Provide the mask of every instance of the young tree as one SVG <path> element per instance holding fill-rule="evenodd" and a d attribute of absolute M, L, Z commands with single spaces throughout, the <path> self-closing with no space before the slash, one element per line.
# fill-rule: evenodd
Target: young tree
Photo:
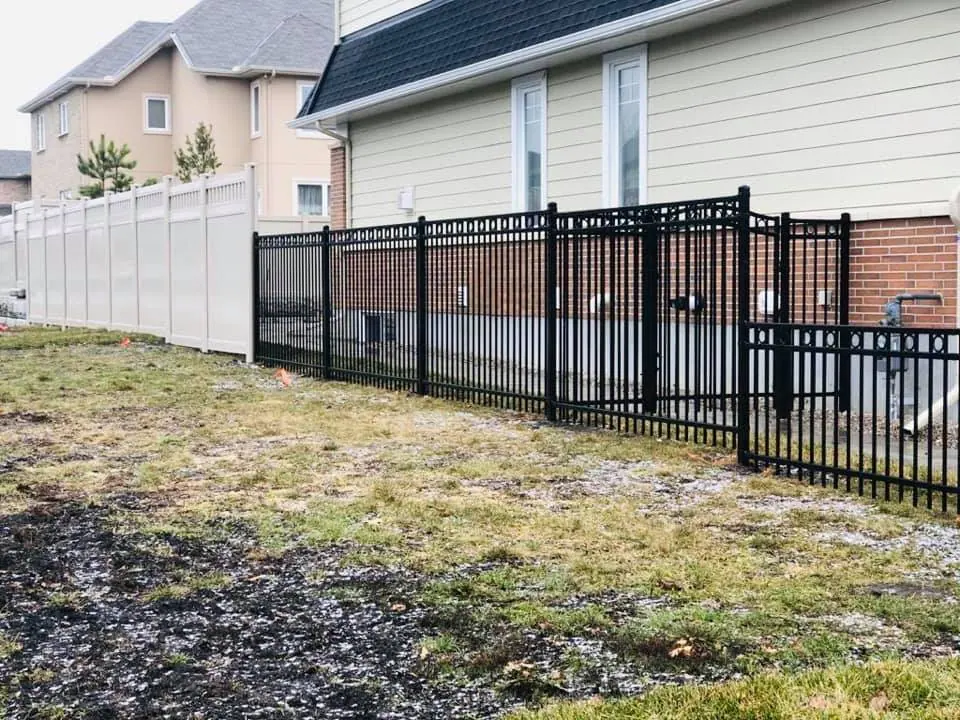
<path fill-rule="evenodd" d="M 215 141 L 212 134 L 213 128 L 201 122 L 198 126 L 193 137 L 187 137 L 185 148 L 178 149 L 175 154 L 178 178 L 185 183 L 205 174 L 214 173 L 221 165 L 216 153 Z"/>
<path fill-rule="evenodd" d="M 78 170 L 83 176 L 91 178 L 94 182 L 80 187 L 79 191 L 82 196 L 90 198 L 98 198 L 103 196 L 105 191 L 122 192 L 129 190 L 133 182 L 133 176 L 128 172 L 137 166 L 137 162 L 129 157 L 132 150 L 125 144 L 118 147 L 112 140 L 108 142 L 102 134 L 98 145 L 90 141 L 90 154 L 87 159 L 78 153 L 77 160 Z"/>

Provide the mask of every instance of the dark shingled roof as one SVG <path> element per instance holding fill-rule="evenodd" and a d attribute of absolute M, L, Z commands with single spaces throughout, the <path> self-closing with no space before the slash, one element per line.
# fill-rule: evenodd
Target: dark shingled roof
<path fill-rule="evenodd" d="M 680 0 L 434 0 L 426 4 L 345 37 L 335 49 L 321 81 L 300 114 L 305 116 L 380 92 L 647 11 L 672 4 Z"/>

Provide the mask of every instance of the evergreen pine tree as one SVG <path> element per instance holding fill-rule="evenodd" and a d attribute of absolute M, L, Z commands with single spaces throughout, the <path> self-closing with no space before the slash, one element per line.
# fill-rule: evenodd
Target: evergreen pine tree
<path fill-rule="evenodd" d="M 175 154 L 175 159 L 177 166 L 177 175 L 181 182 L 188 182 L 205 174 L 214 173 L 221 165 L 216 153 L 215 142 L 212 133 L 213 128 L 201 122 L 198 126 L 193 137 L 187 137 L 185 148 L 178 149 Z"/>
<path fill-rule="evenodd" d="M 119 147 L 112 141 L 108 142 L 102 134 L 98 145 L 90 141 L 90 155 L 86 158 L 79 154 L 77 156 L 77 166 L 80 173 L 85 177 L 91 178 L 94 182 L 80 187 L 79 191 L 82 196 L 90 198 L 98 198 L 103 196 L 105 191 L 122 192 L 129 190 L 133 182 L 133 176 L 128 172 L 138 166 L 135 160 L 130 159 L 131 149 L 125 144 Z"/>

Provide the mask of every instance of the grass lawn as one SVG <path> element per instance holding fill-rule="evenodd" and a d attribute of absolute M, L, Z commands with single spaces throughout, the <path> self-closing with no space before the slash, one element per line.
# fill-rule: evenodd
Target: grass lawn
<path fill-rule="evenodd" d="M 960 704 L 960 532 L 954 518 L 866 501 L 768 476 L 738 473 L 731 454 L 672 442 L 546 425 L 537 418 L 299 377 L 286 388 L 267 370 L 135 338 L 127 348 L 111 333 L 30 329 L 0 335 L 0 716 L 21 717 L 511 717 L 542 720 L 654 718 L 957 718 Z"/>

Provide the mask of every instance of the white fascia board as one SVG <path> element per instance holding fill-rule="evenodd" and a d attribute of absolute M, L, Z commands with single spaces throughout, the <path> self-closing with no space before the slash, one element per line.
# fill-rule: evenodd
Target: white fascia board
<path fill-rule="evenodd" d="M 458 83 L 527 63 L 543 60 L 551 56 L 611 40 L 621 36 L 640 32 L 703 12 L 727 7 L 753 10 L 778 4 L 787 0 L 681 0 L 674 3 L 542 43 L 370 95 L 293 120 L 288 125 L 294 128 L 304 128 L 319 122 L 348 118 L 350 114 L 404 98 Z"/>

